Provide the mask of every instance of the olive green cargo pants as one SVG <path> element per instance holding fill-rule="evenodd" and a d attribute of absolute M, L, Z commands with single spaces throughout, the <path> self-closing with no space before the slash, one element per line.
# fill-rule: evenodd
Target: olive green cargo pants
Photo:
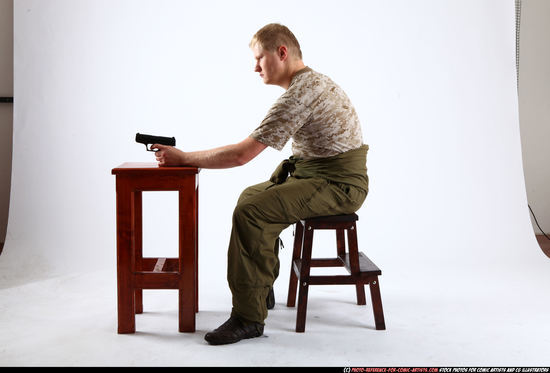
<path fill-rule="evenodd" d="M 248 321 L 263 323 L 267 316 L 266 297 L 279 273 L 278 239 L 281 232 L 290 225 L 302 219 L 310 217 L 353 213 L 359 209 L 366 197 L 367 192 L 360 188 L 351 185 L 334 183 L 322 178 L 313 178 L 299 179 L 290 176 L 284 183 L 276 184 L 270 181 L 252 186 L 244 190 L 239 199 L 233 214 L 233 224 L 228 253 L 228 281 L 233 297 L 232 315 Z"/>

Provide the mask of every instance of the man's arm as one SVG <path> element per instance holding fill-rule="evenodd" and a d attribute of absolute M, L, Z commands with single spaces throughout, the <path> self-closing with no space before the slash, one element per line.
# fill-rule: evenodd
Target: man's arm
<path fill-rule="evenodd" d="M 184 152 L 174 147 L 155 144 L 151 147 L 154 149 L 160 149 L 155 154 L 160 166 L 192 166 L 202 168 L 209 168 L 213 169 L 228 168 L 244 165 L 261 153 L 267 146 L 248 136 L 246 139 L 236 144 L 227 145 L 209 150 L 190 152 Z"/>

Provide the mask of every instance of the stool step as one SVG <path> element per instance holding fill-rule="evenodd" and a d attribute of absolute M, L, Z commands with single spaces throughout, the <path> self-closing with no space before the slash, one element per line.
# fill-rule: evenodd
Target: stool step
<path fill-rule="evenodd" d="M 370 275 L 381 275 L 381 271 L 363 252 L 359 252 L 359 256 L 360 272 L 363 273 L 367 273 Z M 351 273 L 349 258 L 349 254 L 347 252 L 343 257 L 346 269 Z"/>
<path fill-rule="evenodd" d="M 348 284 L 355 284 L 359 278 L 366 283 L 375 278 L 376 276 L 381 275 L 381 271 L 363 252 L 359 252 L 360 272 L 358 276 L 350 275 L 340 275 L 310 276 L 309 284 L 312 285 Z M 335 267 L 344 266 L 351 275 L 351 268 L 349 262 L 349 254 L 346 253 L 343 257 L 322 259 L 311 259 L 310 267 Z M 302 262 L 301 258 L 293 261 L 293 269 L 299 279 L 300 277 Z"/>

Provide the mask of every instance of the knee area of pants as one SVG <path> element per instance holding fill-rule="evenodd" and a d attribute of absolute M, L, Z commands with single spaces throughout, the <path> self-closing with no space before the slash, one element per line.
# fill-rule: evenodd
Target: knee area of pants
<path fill-rule="evenodd" d="M 233 214 L 233 220 L 237 220 L 250 217 L 256 207 L 251 203 L 244 202 L 239 204 L 235 207 Z"/>

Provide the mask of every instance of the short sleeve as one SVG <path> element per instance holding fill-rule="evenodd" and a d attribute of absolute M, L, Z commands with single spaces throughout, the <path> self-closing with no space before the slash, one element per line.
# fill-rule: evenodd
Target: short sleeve
<path fill-rule="evenodd" d="M 274 148 L 278 150 L 282 150 L 288 141 L 305 123 L 309 114 L 309 110 L 298 98 L 294 96 L 295 90 L 290 89 L 280 97 L 270 109 L 259 127 L 254 130 L 250 136 L 256 140 L 266 145 Z"/>

